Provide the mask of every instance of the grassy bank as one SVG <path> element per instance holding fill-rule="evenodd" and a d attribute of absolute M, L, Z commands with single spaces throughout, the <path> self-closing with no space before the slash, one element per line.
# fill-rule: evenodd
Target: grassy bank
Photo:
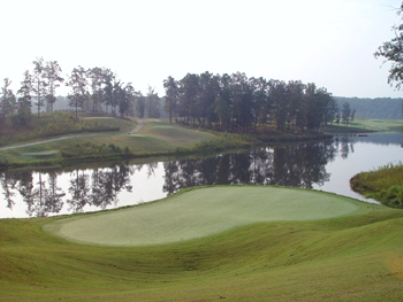
<path fill-rule="evenodd" d="M 19 132 L 9 133 L 4 129 L 0 134 L 2 145 L 8 145 L 0 148 L 0 166 L 53 165 L 63 163 L 72 163 L 111 160 L 125 158 L 145 157 L 167 155 L 178 155 L 205 154 L 239 148 L 247 148 L 255 145 L 280 142 L 303 141 L 327 138 L 331 137 L 331 133 L 342 133 L 391 130 L 401 128 L 402 124 L 398 121 L 358 120 L 348 126 L 328 125 L 323 133 L 290 131 L 277 131 L 273 125 L 257 129 L 250 133 L 224 133 L 202 130 L 169 123 L 168 120 L 156 119 L 145 119 L 139 132 L 131 132 L 136 126 L 135 119 L 124 119 L 109 117 L 83 117 L 77 120 L 65 113 L 56 113 L 33 120 L 32 129 L 23 129 Z M 12 147 L 16 148 L 6 149 Z"/>
<path fill-rule="evenodd" d="M 119 131 L 119 123 L 114 122 L 112 118 L 84 118 L 77 119 L 67 112 L 59 111 L 51 113 L 43 113 L 41 117 L 33 117 L 30 125 L 28 126 L 16 128 L 9 125 L 3 125 L 0 129 L 0 146 L 4 146 L 37 140 L 50 138 L 63 135 L 80 133 L 105 132 Z"/>
<path fill-rule="evenodd" d="M 203 154 L 239 148 L 244 148 L 268 142 L 274 142 L 308 140 L 322 138 L 327 136 L 319 133 L 300 133 L 271 131 L 263 135 L 258 133 L 253 134 L 220 133 L 181 126 L 177 124 L 170 124 L 167 120 L 155 119 L 146 119 L 141 130 L 135 133 L 130 132 L 136 127 L 135 120 L 106 117 L 81 118 L 80 124 L 95 124 L 101 125 L 98 133 L 87 132 L 66 136 L 61 135 L 45 140 L 18 140 L 17 148 L 9 149 L 0 149 L 0 165 L 7 166 L 40 165 L 53 165 L 63 163 L 99 161 L 120 158 L 146 157 L 164 155 L 178 155 Z M 103 129 L 120 129 L 117 131 L 102 132 Z M 52 127 L 41 124 L 40 127 L 48 129 Z M 38 133 L 38 129 L 33 132 Z"/>
<path fill-rule="evenodd" d="M 392 165 L 381 167 L 376 170 L 367 172 L 363 172 L 356 175 L 350 180 L 350 185 L 353 190 L 369 198 L 372 198 L 377 200 L 388 206 L 396 208 L 403 208 L 403 165 L 400 164 L 396 166 Z"/>
<path fill-rule="evenodd" d="M 158 120 L 146 120 L 144 126 L 139 133 L 129 134 L 132 129 L 136 127 L 136 123 L 131 120 L 125 120 L 108 117 L 102 118 L 88 118 L 84 119 L 95 120 L 105 125 L 111 125 L 118 127 L 119 131 L 109 132 L 88 133 L 72 136 L 68 136 L 67 139 L 49 141 L 43 141 L 39 144 L 24 146 L 12 149 L 2 150 L 0 152 L 1 157 L 0 164 L 7 165 L 48 165 L 66 162 L 95 161 L 105 160 L 122 157 L 147 156 L 167 154 L 177 148 L 189 148 L 202 141 L 209 141 L 217 138 L 214 134 L 198 131 L 177 126 L 171 126 L 166 122 Z"/>
<path fill-rule="evenodd" d="M 403 212 L 374 205 L 366 204 L 333 195 L 310 192 L 317 195 L 317 202 L 311 203 L 309 211 L 296 211 L 291 221 L 255 221 L 200 238 L 151 246 L 106 246 L 74 243 L 49 234 L 42 230 L 43 226 L 62 223 L 66 217 L 22 219 L 0 219 L 0 301 L 215 301 L 225 299 L 232 301 L 395 301 L 401 300 L 403 281 L 403 247 L 401 239 L 403 234 Z M 207 196 L 203 199 L 203 189 L 191 190 L 177 196 L 185 211 L 192 212 L 192 207 L 188 207 L 187 202 L 192 200 L 195 193 L 199 203 L 219 197 L 223 212 L 232 211 L 231 201 L 233 196 L 247 196 L 245 203 L 255 202 L 272 195 L 277 200 L 269 206 L 274 210 L 295 208 L 284 204 L 294 200 L 289 197 L 295 189 L 280 189 L 284 194 L 262 190 L 251 196 L 248 187 L 235 187 L 236 194 L 218 195 L 206 190 Z M 316 211 L 326 212 L 326 206 L 321 209 L 320 201 L 323 197 L 332 203 L 331 196 L 336 208 L 338 203 L 356 208 L 333 217 L 318 217 L 300 221 Z M 99 214 L 73 215 L 71 221 L 90 220 Z M 130 211 L 147 207 L 143 205 L 138 207 L 108 212 L 112 216 L 122 211 Z M 311 201 L 313 196 L 303 195 L 300 201 Z M 151 206 L 164 206 L 165 201 L 160 201 Z M 181 225 L 184 232 L 194 226 Z M 115 226 L 109 223 L 107 229 L 113 230 Z M 221 220 L 226 224 L 227 215 Z M 172 217 L 171 224 L 178 220 Z"/>

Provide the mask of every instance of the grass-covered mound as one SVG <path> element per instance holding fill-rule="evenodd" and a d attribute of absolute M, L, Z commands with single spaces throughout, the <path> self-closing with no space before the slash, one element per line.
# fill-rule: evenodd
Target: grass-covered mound
<path fill-rule="evenodd" d="M 258 222 L 197 239 L 169 244 L 134 247 L 106 246 L 74 243 L 43 232 L 42 226 L 65 220 L 65 217 L 23 219 L 0 219 L 0 301 L 215 301 L 224 299 L 233 301 L 401 301 L 403 282 L 403 212 L 385 207 L 355 202 L 349 199 L 316 192 L 309 192 L 313 198 L 334 196 L 334 203 L 346 203 L 358 208 L 346 216 L 315 220 Z M 272 207 L 287 209 L 279 203 L 288 204 L 291 189 L 278 189 L 278 200 Z M 308 212 L 323 211 L 317 202 L 308 209 L 300 210 L 301 216 L 312 215 Z M 194 190 L 182 195 L 185 203 L 190 200 L 189 194 L 198 194 L 203 190 Z M 75 215 L 71 220 L 96 217 L 98 214 Z M 239 195 L 250 187 L 233 187 Z M 162 205 L 173 200 L 169 200 L 155 203 Z M 253 195 L 244 202 L 255 200 Z M 294 212 L 293 217 L 297 220 L 299 216 Z M 188 227 L 183 224 L 182 231 Z M 225 207 L 231 207 L 228 201 Z M 245 212 L 249 208 L 245 203 Z M 134 207 L 140 209 L 147 206 Z"/>
<path fill-rule="evenodd" d="M 260 222 L 313 220 L 330 218 L 349 215 L 368 209 L 361 203 L 339 196 L 295 189 L 287 189 L 275 187 L 231 187 L 225 186 L 186 190 L 184 193 L 177 194 L 165 200 L 110 212 L 102 212 L 96 215 L 84 216 L 59 220 L 55 223 L 46 226 L 46 230 L 68 239 L 90 243 L 109 245 L 140 245 L 169 243 L 198 238 L 215 234 L 235 228 Z"/>
<path fill-rule="evenodd" d="M 176 147 L 189 153 L 193 153 L 197 152 L 197 144 L 203 141 L 212 141 L 216 140 L 221 141 L 216 135 L 209 133 L 193 129 L 189 129 L 176 125 L 170 125 L 166 120 L 156 120 L 150 119 L 144 121 L 144 125 L 139 133 L 129 134 L 136 126 L 135 121 L 108 117 L 92 117 L 82 119 L 87 123 L 106 125 L 108 127 L 121 129 L 118 131 L 80 134 L 61 137 L 66 139 L 56 138 L 31 142 L 26 145 L 22 142 L 19 143 L 20 146 L 12 149 L 0 150 L 0 165 L 17 166 L 35 164 L 35 165 L 56 164 L 75 161 L 107 160 L 112 158 L 121 157 L 149 156 L 175 153 Z M 31 156 L 34 154 L 48 154 L 49 152 L 53 156 Z M 243 142 L 236 141 L 231 143 L 235 146 L 240 146 Z"/>
<path fill-rule="evenodd" d="M 3 125 L 0 129 L 0 146 L 4 146 L 19 143 L 41 139 L 47 139 L 53 137 L 69 134 L 91 132 L 102 132 L 119 131 L 120 127 L 119 124 L 108 122 L 108 119 L 113 121 L 113 118 L 100 118 L 96 119 L 92 118 L 75 118 L 70 112 L 57 111 L 50 113 L 43 113 L 40 118 L 33 116 L 30 125 L 28 126 L 17 128 L 11 128 Z"/>
<path fill-rule="evenodd" d="M 350 180 L 350 185 L 353 190 L 369 198 L 372 198 L 377 200 L 388 206 L 396 208 L 403 208 L 403 164 L 398 165 L 388 165 L 381 167 L 376 170 L 367 172 L 363 172 L 356 175 Z"/>

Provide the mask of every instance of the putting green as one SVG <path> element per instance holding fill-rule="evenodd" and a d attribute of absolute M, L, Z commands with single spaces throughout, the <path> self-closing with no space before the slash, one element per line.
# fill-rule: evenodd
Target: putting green
<path fill-rule="evenodd" d="M 155 125 L 152 127 L 159 129 L 172 129 L 175 127 L 171 125 Z"/>
<path fill-rule="evenodd" d="M 44 229 L 69 240 L 104 245 L 144 245 L 169 243 L 198 238 L 218 233 L 241 226 L 259 222 L 313 220 L 344 216 L 368 211 L 372 206 L 341 196 L 313 191 L 288 188 L 257 186 L 221 186 L 193 189 L 156 202 L 114 211 L 101 212 L 84 216 L 61 219 L 50 224 L 45 225 Z"/>

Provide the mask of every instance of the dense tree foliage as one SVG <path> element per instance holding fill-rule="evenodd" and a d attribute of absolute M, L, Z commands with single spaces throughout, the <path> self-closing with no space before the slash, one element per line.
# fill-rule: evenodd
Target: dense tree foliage
<path fill-rule="evenodd" d="M 401 118 L 401 99 L 366 99 L 334 97 L 324 88 L 319 88 L 313 83 L 304 84 L 300 81 L 285 81 L 271 79 L 247 77 L 244 73 L 224 74 L 214 74 L 207 72 L 200 74 L 187 73 L 180 81 L 170 76 L 163 82 L 166 96 L 160 97 L 151 87 L 145 95 L 135 89 L 132 83 L 126 83 L 119 79 L 115 73 L 104 67 L 85 68 L 78 66 L 66 77 L 66 83 L 70 88 L 68 100 L 60 96 L 56 97 L 57 88 L 63 83 L 62 70 L 57 61 L 46 61 L 42 58 L 37 58 L 33 63 L 33 68 L 24 72 L 20 87 L 16 94 L 10 89 L 11 79 L 5 79 L 1 88 L 0 101 L 0 124 L 18 127 L 28 125 L 31 119 L 31 109 L 32 105 L 40 117 L 40 111 L 46 111 L 73 109 L 76 113 L 83 111 L 88 113 L 144 117 L 169 117 L 171 122 L 178 122 L 194 126 L 209 128 L 225 131 L 252 131 L 258 128 L 265 129 L 271 124 L 279 130 L 314 130 L 333 122 L 342 122 L 342 105 L 347 102 L 350 106 L 350 120 L 354 115 L 359 118 L 377 118 L 396 119 Z"/>
<path fill-rule="evenodd" d="M 48 88 L 47 93 L 45 97 L 46 105 L 46 111 L 53 111 L 53 105 L 56 101 L 56 88 L 60 87 L 60 84 L 65 80 L 61 76 L 62 69 L 61 68 L 57 61 L 50 61 L 46 63 L 46 70 L 45 77 L 47 80 L 47 84 Z"/>
<path fill-rule="evenodd" d="M 87 85 L 87 80 L 85 75 L 86 71 L 82 66 L 73 69 L 70 75 L 66 84 L 71 87 L 71 91 L 68 97 L 70 101 L 69 104 L 70 106 L 75 108 L 76 116 L 77 118 L 78 112 L 78 108 L 83 109 L 85 102 L 88 97 L 86 89 Z"/>
<path fill-rule="evenodd" d="M 164 109 L 169 115 L 170 122 L 172 122 L 172 119 L 174 116 L 176 121 L 177 104 L 178 98 L 179 93 L 177 83 L 174 78 L 173 79 L 170 75 L 166 80 L 164 80 L 163 84 L 166 91 L 166 96 Z"/>
<path fill-rule="evenodd" d="M 345 124 L 349 124 L 351 115 L 351 109 L 349 103 L 345 102 L 342 107 L 341 114 L 342 123 Z"/>
<path fill-rule="evenodd" d="M 4 85 L 1 89 L 1 93 L 2 95 L 0 105 L 0 123 L 4 123 L 5 120 L 13 113 L 15 105 L 16 102 L 14 93 L 12 91 L 9 87 L 11 85 L 11 81 L 7 78 L 5 78 L 4 81 Z"/>
<path fill-rule="evenodd" d="M 32 77 L 32 91 L 35 97 L 35 106 L 37 107 L 38 117 L 40 116 L 40 111 L 44 104 L 44 98 L 47 94 L 47 84 L 45 80 L 46 72 L 46 67 L 43 58 L 38 58 L 37 60 L 33 61 L 34 67 Z"/>
<path fill-rule="evenodd" d="M 292 126 L 300 130 L 316 130 L 334 120 L 337 110 L 336 102 L 325 88 L 317 88 L 314 83 L 304 84 L 299 81 L 286 82 L 277 80 L 267 80 L 263 78 L 249 78 L 243 73 L 216 75 L 206 72 L 200 75 L 188 73 L 183 79 L 177 81 L 169 76 L 164 82 L 166 93 L 166 110 L 168 110 L 171 122 L 173 117 L 178 121 L 186 124 L 209 128 L 215 126 L 222 130 L 239 131 L 253 130 L 260 125 L 264 127 L 271 123 L 275 124 L 278 130 L 288 130 Z"/>
<path fill-rule="evenodd" d="M 145 99 L 145 103 L 147 115 L 148 118 L 159 118 L 160 116 L 160 99 L 158 95 L 153 88 L 149 87 L 148 92 Z"/>
<path fill-rule="evenodd" d="M 62 96 L 56 97 L 57 88 L 66 80 L 61 76 L 62 70 L 57 61 L 46 61 L 41 57 L 33 61 L 33 71 L 26 70 L 20 87 L 17 92 L 18 98 L 10 88 L 11 80 L 6 78 L 0 92 L 0 124 L 4 124 L 8 121 L 11 126 L 27 126 L 31 119 L 31 107 L 34 105 L 39 117 L 44 108 L 48 111 L 59 110 L 73 109 L 78 117 L 78 111 L 90 112 L 97 114 L 110 114 L 114 116 L 118 114 L 122 117 L 127 115 L 143 117 L 145 108 L 152 108 L 159 105 L 160 99 L 157 94 L 147 98 L 143 97 L 140 92 L 136 91 L 131 83 L 125 83 L 117 78 L 116 74 L 107 68 L 96 67 L 88 69 L 81 66 L 76 67 L 67 75 L 66 86 L 70 87 L 68 98 L 68 104 L 55 105 L 58 100 L 66 100 Z M 153 109 L 153 116 L 160 116 L 156 112 L 161 109 Z M 150 105 L 146 104 L 147 100 L 154 103 Z M 140 112 L 136 112 L 138 107 Z"/>

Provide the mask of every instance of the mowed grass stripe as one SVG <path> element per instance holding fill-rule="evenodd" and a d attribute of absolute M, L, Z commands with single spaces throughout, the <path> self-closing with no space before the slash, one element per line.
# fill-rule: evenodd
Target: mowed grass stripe
<path fill-rule="evenodd" d="M 345 216 L 367 211 L 375 206 L 366 204 L 341 196 L 314 191 L 286 188 L 255 186 L 225 186 L 192 189 L 187 191 L 156 202 L 119 210 L 59 220 L 44 227 L 48 231 L 70 240 L 94 244 L 124 246 L 162 244 L 194 239 L 219 233 L 235 228 L 254 223 L 276 221 L 296 221 L 324 219 Z"/>

